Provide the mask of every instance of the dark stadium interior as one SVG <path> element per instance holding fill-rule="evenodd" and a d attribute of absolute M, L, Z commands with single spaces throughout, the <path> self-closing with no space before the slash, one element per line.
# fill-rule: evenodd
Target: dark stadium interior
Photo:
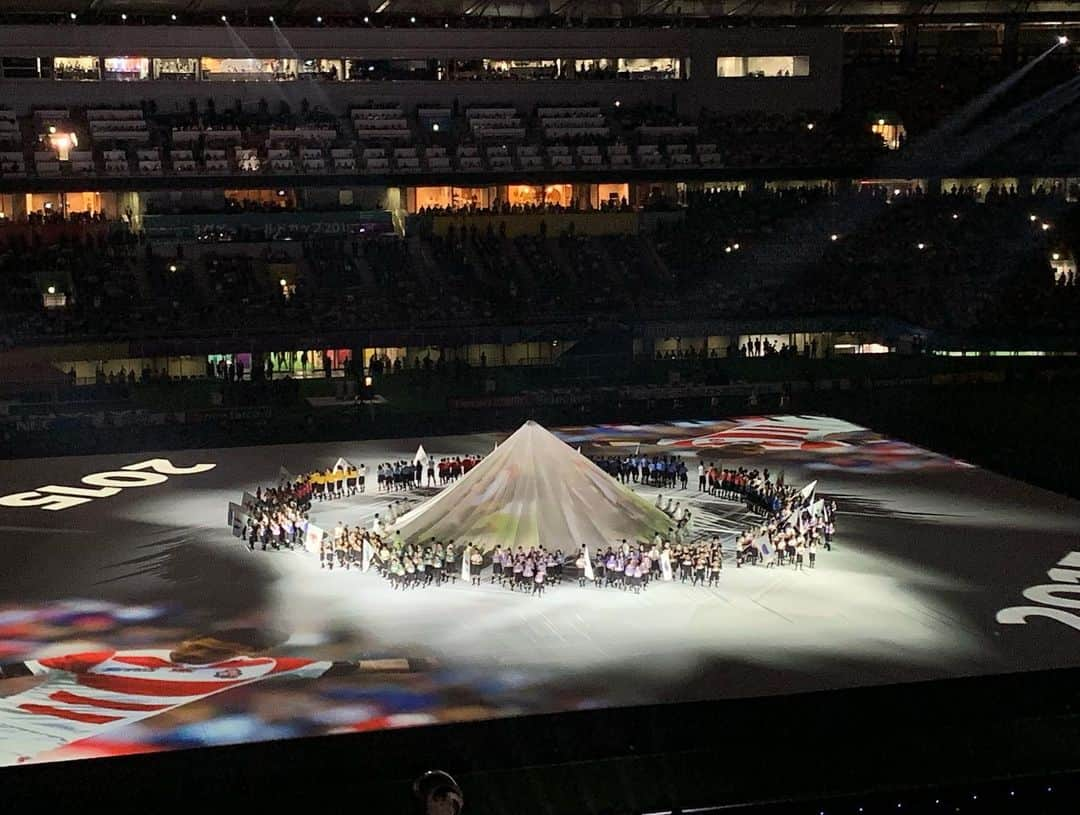
<path fill-rule="evenodd" d="M 464 0 L 78 0 L 0 1 L 0 611 L 0 783 L 15 803 L 56 796 L 125 809 L 148 800 L 216 808 L 335 805 L 419 815 L 781 813 L 1074 813 L 1079 790 L 1080 472 L 1080 7 L 1064 0 L 922 3 L 789 0 Z M 612 517 L 628 531 L 604 540 Z"/>

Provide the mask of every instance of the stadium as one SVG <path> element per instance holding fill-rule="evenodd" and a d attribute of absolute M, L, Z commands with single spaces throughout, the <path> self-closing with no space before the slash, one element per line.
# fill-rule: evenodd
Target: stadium
<path fill-rule="evenodd" d="M 14 801 L 87 791 L 105 807 L 166 798 L 216 807 L 339 803 L 419 813 L 678 813 L 1071 812 L 1080 781 L 1077 448 L 1080 212 L 1080 13 L 1071 2 L 540 2 L 49 0 L 0 3 L 0 574 L 0 778 Z"/>

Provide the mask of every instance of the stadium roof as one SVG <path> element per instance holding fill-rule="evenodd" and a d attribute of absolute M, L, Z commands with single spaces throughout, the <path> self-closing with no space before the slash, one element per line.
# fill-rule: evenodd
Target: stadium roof
<path fill-rule="evenodd" d="M 859 18 L 898 21 L 909 19 L 940 20 L 1004 21 L 1011 19 L 1052 22 L 1080 19 L 1079 4 L 1065 0 L 953 0 L 949 2 L 911 2 L 883 0 L 243 0 L 37 0 L 0 0 L 0 13 L 6 17 L 78 14 L 81 19 L 108 21 L 124 14 L 166 18 L 175 13 L 180 21 L 227 13 L 239 20 L 273 14 L 294 23 L 308 25 L 321 16 L 328 25 L 336 20 L 357 19 L 369 15 L 416 15 L 423 18 L 496 17 L 512 20 L 561 16 L 596 19 L 628 18 L 656 16 L 742 20 L 822 19 L 840 21 Z"/>

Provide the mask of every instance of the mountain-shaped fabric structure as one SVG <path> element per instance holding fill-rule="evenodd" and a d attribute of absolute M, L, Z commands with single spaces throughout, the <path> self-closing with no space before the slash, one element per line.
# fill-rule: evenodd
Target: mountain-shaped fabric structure
<path fill-rule="evenodd" d="M 537 545 L 570 554 L 587 544 L 593 550 L 625 539 L 630 542 L 650 540 L 657 531 L 665 535 L 673 525 L 670 518 L 648 501 L 622 485 L 588 459 L 531 420 L 504 441 L 465 476 L 423 504 L 398 519 L 393 528 L 408 542 L 424 543 L 433 537 L 444 542 L 452 539 L 460 545 L 470 542 L 487 552 L 498 545 L 527 548 Z"/>

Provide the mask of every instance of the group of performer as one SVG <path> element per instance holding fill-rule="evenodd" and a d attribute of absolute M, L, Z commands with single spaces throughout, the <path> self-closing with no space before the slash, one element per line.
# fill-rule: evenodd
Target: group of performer
<path fill-rule="evenodd" d="M 491 563 L 492 569 L 490 580 L 492 584 L 497 583 L 511 590 L 542 596 L 546 583 L 560 583 L 563 575 L 565 558 L 561 550 L 549 551 L 542 545 L 537 545 L 526 550 L 520 546 L 515 550 L 510 547 L 497 546 L 492 554 Z"/>
<path fill-rule="evenodd" d="M 794 570 L 815 569 L 818 550 L 831 551 L 835 532 L 836 505 L 834 501 L 821 499 L 815 501 L 801 497 L 786 504 L 783 514 L 774 514 L 756 528 L 745 532 L 736 540 L 736 564 L 740 566 L 745 563 L 778 566 L 790 565 Z"/>
<path fill-rule="evenodd" d="M 666 535 L 658 532 L 651 541 L 618 542 L 590 554 L 582 548 L 573 559 L 539 544 L 528 549 L 499 546 L 489 553 L 470 543 L 457 545 L 451 540 L 406 541 L 393 526 L 406 509 L 395 500 L 369 528 L 339 524 L 319 542 L 319 560 L 322 569 L 367 570 L 373 567 L 398 590 L 454 583 L 460 577 L 478 587 L 485 571 L 488 583 L 540 596 L 547 585 L 575 576 L 580 584 L 642 593 L 653 580 L 676 581 L 693 586 L 718 586 L 724 565 L 724 551 L 718 535 L 695 539 L 691 506 L 658 492 L 654 505 L 671 519 Z M 789 566 L 795 570 L 815 568 L 818 551 L 831 549 L 835 532 L 836 502 L 817 498 L 812 484 L 801 489 L 786 485 L 766 469 L 726 469 L 703 463 L 698 466 L 699 489 L 715 497 L 744 502 L 749 510 L 762 516 L 762 522 L 735 539 L 735 565 Z M 312 502 L 364 492 L 366 467 L 340 466 L 282 481 L 277 487 L 259 488 L 245 506 L 248 513 L 241 535 L 249 549 L 292 548 L 303 544 Z M 479 456 L 430 458 L 379 464 L 379 492 L 389 492 L 416 486 L 444 486 L 464 476 L 483 459 Z M 686 467 L 680 459 L 635 455 L 594 459 L 616 479 L 679 489 L 685 487 Z"/>
<path fill-rule="evenodd" d="M 592 461 L 614 478 L 624 484 L 632 483 L 669 489 L 688 489 L 689 474 L 685 463 L 681 458 L 666 456 L 650 456 L 636 453 L 628 456 L 611 456 L 591 457 Z"/>
<path fill-rule="evenodd" d="M 402 491 L 422 487 L 441 487 L 456 481 L 466 474 L 483 459 L 480 455 L 445 457 L 436 460 L 434 457 L 418 458 L 411 462 L 403 460 L 383 463 L 378 466 L 378 488 L 380 492 Z"/>
<path fill-rule="evenodd" d="M 693 513 L 688 505 L 684 506 L 681 501 L 676 501 L 669 496 L 665 501 L 662 493 L 658 493 L 654 505 L 672 519 L 672 525 L 669 531 L 673 543 L 682 543 L 692 535 L 693 529 Z"/>
<path fill-rule="evenodd" d="M 246 506 L 247 520 L 240 533 L 242 539 L 253 552 L 257 545 L 264 551 L 268 549 L 292 548 L 302 542 L 313 495 L 313 483 L 307 479 L 298 479 L 292 482 L 284 481 L 277 487 L 258 488 L 252 501 Z"/>
<path fill-rule="evenodd" d="M 343 467 L 329 468 L 323 471 L 316 471 L 299 477 L 298 481 L 311 484 L 313 498 L 320 501 L 337 499 L 352 496 L 366 491 L 366 465 L 362 464 L 355 466 L 350 464 Z"/>

